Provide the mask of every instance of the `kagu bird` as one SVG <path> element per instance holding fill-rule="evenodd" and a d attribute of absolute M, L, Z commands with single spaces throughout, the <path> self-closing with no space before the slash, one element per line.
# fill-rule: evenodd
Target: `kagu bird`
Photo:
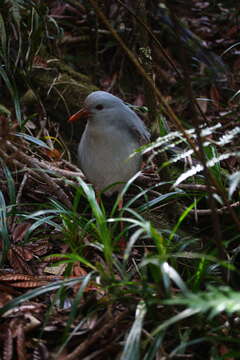
<path fill-rule="evenodd" d="M 124 185 L 134 174 L 140 170 L 141 162 L 141 155 L 137 154 L 129 159 L 129 157 L 137 148 L 149 141 L 150 135 L 140 118 L 119 98 L 109 93 L 102 91 L 96 91 L 89 94 L 85 100 L 83 108 L 69 118 L 69 122 L 73 122 L 83 117 L 87 117 L 88 121 L 80 142 L 78 148 L 78 159 L 80 167 L 87 178 L 94 186 L 97 191 L 102 191 L 110 185 L 114 183 L 118 183 L 103 192 L 107 195 L 112 195 L 115 191 L 120 192 Z"/>

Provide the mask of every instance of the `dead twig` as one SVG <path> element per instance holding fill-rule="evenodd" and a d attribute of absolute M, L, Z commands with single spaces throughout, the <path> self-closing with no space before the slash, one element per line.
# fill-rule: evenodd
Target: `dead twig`
<path fill-rule="evenodd" d="M 210 209 L 197 209 L 195 210 L 190 210 L 189 214 L 194 214 L 202 216 L 206 216 L 211 214 L 212 210 Z M 225 213 L 229 212 L 229 210 L 228 206 L 224 206 L 224 207 L 218 209 L 217 207 L 215 210 L 218 214 L 223 215 Z M 236 208 L 240 206 L 240 201 L 230 204 L 231 209 L 232 208 Z"/>
<path fill-rule="evenodd" d="M 44 170 L 40 161 L 27 155 L 22 152 L 16 147 L 8 141 L 5 146 L 10 150 L 14 151 L 16 159 L 20 160 L 21 161 L 33 170 L 34 170 L 34 174 L 41 180 L 45 182 L 49 185 L 50 189 L 51 192 L 60 199 L 61 203 L 62 202 L 69 207 L 71 207 L 71 202 L 67 195 L 66 194 L 59 185 L 58 186 L 51 177 Z"/>
<path fill-rule="evenodd" d="M 100 329 L 95 332 L 92 333 L 92 336 L 90 336 L 83 342 L 78 346 L 76 348 L 72 353 L 65 357 L 66 360 L 72 360 L 79 359 L 86 350 L 93 346 L 93 344 L 98 343 L 100 337 L 106 336 L 107 333 L 113 329 L 116 325 L 117 324 L 125 318 L 129 312 L 129 310 L 125 310 L 116 316 L 112 315 L 114 316 L 106 321 L 105 325 L 101 326 Z"/>

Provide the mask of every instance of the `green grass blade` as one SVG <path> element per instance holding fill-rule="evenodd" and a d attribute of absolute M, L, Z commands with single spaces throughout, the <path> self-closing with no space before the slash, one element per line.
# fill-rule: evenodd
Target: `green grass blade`
<path fill-rule="evenodd" d="M 0 157 L 0 162 L 3 169 L 4 174 L 7 182 L 8 189 L 8 193 L 10 201 L 10 204 L 15 204 L 16 202 L 16 192 L 14 178 L 13 180 L 12 174 L 8 167 L 6 165 L 4 161 Z"/>
<path fill-rule="evenodd" d="M 77 178 L 77 179 L 85 194 L 87 198 L 91 208 L 96 220 L 96 225 L 94 226 L 93 227 L 97 233 L 100 239 L 104 246 L 103 250 L 107 262 L 110 267 L 112 266 L 112 253 L 113 249 L 112 242 L 112 238 L 111 233 L 107 225 L 107 220 L 106 216 L 104 212 L 100 207 L 97 201 L 93 188 L 85 183 L 81 178 Z"/>
<path fill-rule="evenodd" d="M 6 66 L 8 64 L 7 51 L 7 43 L 6 30 L 4 20 L 0 12 L 0 38 L 1 40 L 0 55 L 2 58 L 2 59 Z"/>
<path fill-rule="evenodd" d="M 20 104 L 20 100 L 16 85 L 13 79 L 10 80 L 10 78 L 9 76 L 2 66 L 0 66 L 0 74 L 2 77 L 11 95 L 14 105 L 15 109 L 16 117 L 21 127 L 22 124 L 22 120 Z"/>
<path fill-rule="evenodd" d="M 135 316 L 135 320 L 131 329 L 128 335 L 126 343 L 122 354 L 120 358 L 120 360 L 139 360 L 140 358 L 140 339 L 143 326 L 144 317 L 145 317 L 147 311 L 145 302 L 141 300 L 137 307 Z"/>
<path fill-rule="evenodd" d="M 156 354 L 158 353 L 162 342 L 165 334 L 164 331 L 162 333 L 158 333 L 154 338 L 154 340 L 153 342 L 147 351 L 143 359 L 144 360 L 155 360 L 156 358 Z"/>
<path fill-rule="evenodd" d="M 171 241 L 174 237 L 178 229 L 183 221 L 187 216 L 192 209 L 196 206 L 196 203 L 200 200 L 196 201 L 196 199 L 191 205 L 187 207 L 179 218 L 178 221 L 171 232 L 170 236 L 169 237 L 169 241 Z"/>
<path fill-rule="evenodd" d="M 1 263 L 4 263 L 5 260 L 10 246 L 10 240 L 8 232 L 7 221 L 7 210 L 4 196 L 2 192 L 0 190 L 0 233 L 2 241 L 2 252 Z"/>

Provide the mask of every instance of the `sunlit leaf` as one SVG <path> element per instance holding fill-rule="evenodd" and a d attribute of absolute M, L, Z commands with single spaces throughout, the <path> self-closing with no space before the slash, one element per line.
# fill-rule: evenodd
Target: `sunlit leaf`
<path fill-rule="evenodd" d="M 23 133 L 17 133 L 14 135 L 24 138 L 26 140 L 31 142 L 37 145 L 45 148 L 49 150 L 51 150 L 51 149 L 46 143 L 39 139 L 30 135 Z"/>
<path fill-rule="evenodd" d="M 238 171 L 229 176 L 229 198 L 231 199 L 232 196 L 235 191 L 239 185 L 240 183 L 240 171 Z"/>

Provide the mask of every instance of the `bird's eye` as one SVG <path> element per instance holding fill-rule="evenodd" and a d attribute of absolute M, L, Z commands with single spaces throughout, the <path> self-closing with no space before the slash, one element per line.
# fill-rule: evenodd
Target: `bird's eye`
<path fill-rule="evenodd" d="M 95 108 L 98 110 L 102 110 L 103 109 L 103 105 L 99 104 L 98 105 L 97 104 Z"/>

